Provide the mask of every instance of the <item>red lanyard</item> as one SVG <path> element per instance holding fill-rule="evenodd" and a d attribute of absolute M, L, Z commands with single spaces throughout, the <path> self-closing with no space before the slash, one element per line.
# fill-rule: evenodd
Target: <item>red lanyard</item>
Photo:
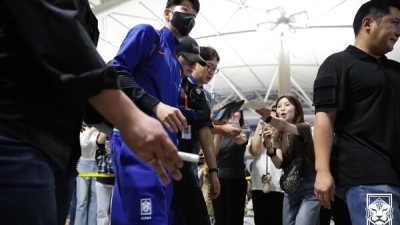
<path fill-rule="evenodd" d="M 188 83 L 186 83 L 185 88 L 184 94 L 185 92 L 184 97 L 184 105 L 185 109 L 188 109 L 188 97 L 186 93 L 186 92 L 188 89 Z"/>

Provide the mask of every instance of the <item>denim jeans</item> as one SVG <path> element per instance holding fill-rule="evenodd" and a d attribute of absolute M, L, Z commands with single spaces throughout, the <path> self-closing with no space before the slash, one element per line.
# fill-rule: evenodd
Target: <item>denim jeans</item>
<path fill-rule="evenodd" d="M 76 206 L 75 225 L 96 225 L 97 217 L 97 210 L 96 187 L 96 177 L 76 177 L 76 193 L 77 201 Z M 96 161 L 92 160 L 83 160 L 81 159 L 78 164 L 78 172 L 97 172 L 97 165 Z"/>
<path fill-rule="evenodd" d="M 361 186 L 341 187 L 336 187 L 336 194 L 345 200 L 348 206 L 351 219 L 353 225 L 378 225 L 376 224 L 395 225 L 400 224 L 400 188 L 392 185 L 359 185 Z M 384 201 L 378 201 L 379 198 Z"/>
<path fill-rule="evenodd" d="M 283 214 L 283 225 L 318 225 L 319 223 L 320 204 L 314 194 L 314 188 L 315 176 L 308 178 L 304 178 L 301 184 L 296 192 L 292 194 L 284 193 Z"/>
<path fill-rule="evenodd" d="M 57 165 L 42 151 L 21 140 L 6 134 L 0 132 L 0 212 L 2 224 L 27 225 L 64 225 L 66 220 L 70 204 L 72 188 L 74 178 L 71 171 L 64 171 Z"/>

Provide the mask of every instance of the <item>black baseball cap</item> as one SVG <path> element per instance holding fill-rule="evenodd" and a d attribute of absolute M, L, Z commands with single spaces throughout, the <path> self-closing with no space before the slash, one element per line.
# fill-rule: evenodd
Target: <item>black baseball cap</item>
<path fill-rule="evenodd" d="M 200 55 L 200 48 L 195 40 L 189 36 L 184 36 L 180 41 L 181 45 L 178 47 L 177 52 L 178 55 L 182 55 L 186 58 L 192 62 L 194 62 L 198 63 L 203 66 L 206 66 L 206 62 L 205 61 Z"/>

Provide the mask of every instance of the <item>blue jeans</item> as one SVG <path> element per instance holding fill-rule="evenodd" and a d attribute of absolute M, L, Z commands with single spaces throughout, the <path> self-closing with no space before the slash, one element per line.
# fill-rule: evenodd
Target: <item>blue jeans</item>
<path fill-rule="evenodd" d="M 400 188 L 392 185 L 359 185 L 361 186 L 341 187 L 337 187 L 336 190 L 337 195 L 346 201 L 349 211 L 352 223 L 352 225 L 373 225 L 377 224 L 394 225 L 400 224 Z"/>
<path fill-rule="evenodd" d="M 77 200 L 76 205 L 75 225 L 96 225 L 97 221 L 97 210 L 96 187 L 96 177 L 76 177 L 76 196 Z M 86 160 L 81 159 L 78 164 L 78 172 L 97 172 L 97 165 L 96 161 Z"/>
<path fill-rule="evenodd" d="M 311 178 L 304 178 L 301 184 L 296 192 L 292 194 L 284 193 L 283 212 L 283 225 L 319 225 L 319 215 L 321 206 L 314 194 L 314 187 L 315 177 Z"/>
<path fill-rule="evenodd" d="M 74 178 L 70 171 L 64 171 L 58 166 L 42 151 L 21 140 L 6 134 L 0 132 L 0 210 L 1 220 L 7 224 L 20 225 L 24 225 L 28 224 L 33 225 L 64 225 L 66 220 L 70 203 Z"/>

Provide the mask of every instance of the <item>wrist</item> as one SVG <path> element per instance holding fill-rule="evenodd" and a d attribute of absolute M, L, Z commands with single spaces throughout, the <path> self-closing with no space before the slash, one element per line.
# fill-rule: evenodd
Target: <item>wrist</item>
<path fill-rule="evenodd" d="M 316 172 L 321 173 L 331 173 L 329 165 L 320 165 L 316 164 L 315 168 Z"/>
<path fill-rule="evenodd" d="M 161 101 L 159 102 L 153 106 L 152 111 L 154 114 L 157 114 L 157 111 L 159 107 L 162 103 Z"/>
<path fill-rule="evenodd" d="M 219 170 L 218 168 L 208 168 L 208 172 L 209 174 L 214 173 L 218 174 Z"/>
<path fill-rule="evenodd" d="M 267 151 L 267 155 L 272 158 L 272 157 L 276 155 L 276 148 L 268 148 Z"/>
<path fill-rule="evenodd" d="M 266 149 L 267 147 L 267 151 L 268 153 L 268 149 L 272 148 L 273 147 L 272 143 L 273 142 L 267 141 L 264 140 L 263 144 Z"/>
<path fill-rule="evenodd" d="M 264 122 L 268 123 L 272 120 L 272 116 L 271 115 L 267 116 L 264 120 Z"/>

